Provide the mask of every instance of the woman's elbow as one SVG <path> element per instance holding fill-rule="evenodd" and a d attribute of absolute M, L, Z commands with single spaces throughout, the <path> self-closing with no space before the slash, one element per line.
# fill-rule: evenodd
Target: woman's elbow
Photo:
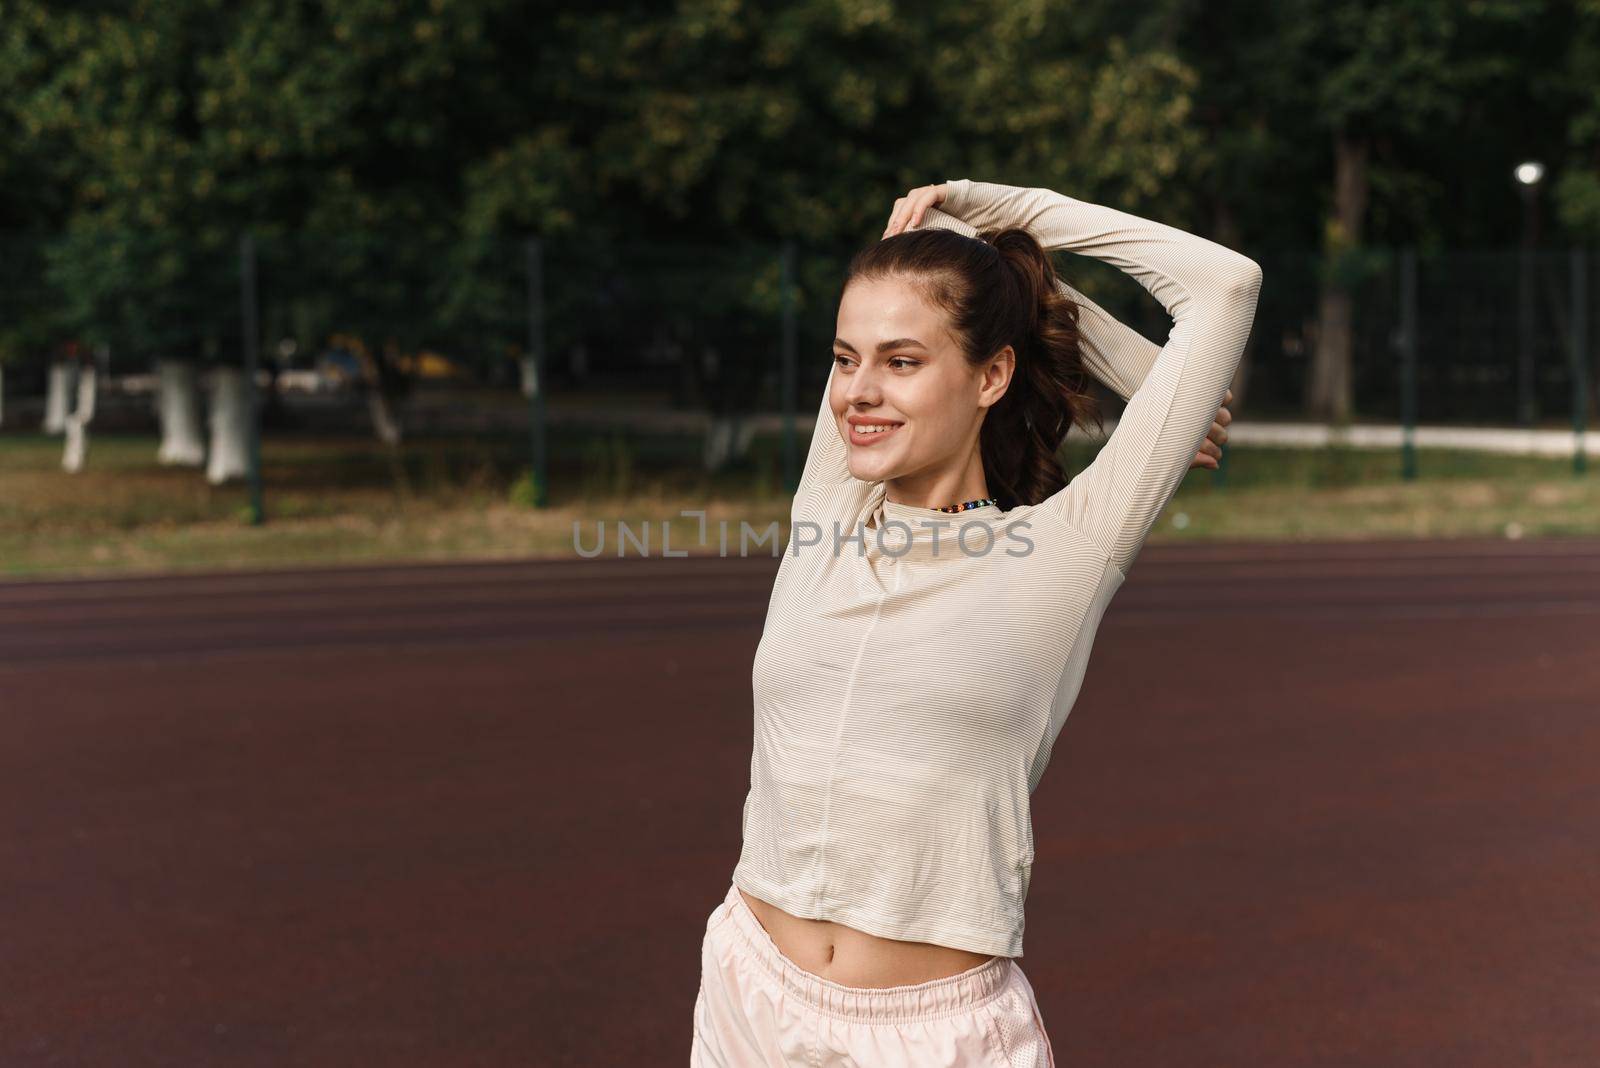
<path fill-rule="evenodd" d="M 1234 292 L 1253 296 L 1259 293 L 1263 278 L 1262 267 L 1254 260 L 1241 254 L 1236 257 L 1234 266 L 1230 274 L 1230 287 Z"/>

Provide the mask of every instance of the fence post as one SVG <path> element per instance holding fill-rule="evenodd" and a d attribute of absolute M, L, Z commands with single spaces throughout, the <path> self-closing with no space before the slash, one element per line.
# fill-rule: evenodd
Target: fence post
<path fill-rule="evenodd" d="M 545 339 L 543 293 L 542 248 L 540 237 L 527 238 L 526 247 L 529 382 L 531 469 L 534 508 L 545 508 L 548 500 L 543 381 Z"/>
<path fill-rule="evenodd" d="M 1416 294 L 1417 272 L 1416 251 L 1414 247 L 1405 247 L 1400 254 L 1400 308 L 1402 459 L 1402 477 L 1410 482 L 1418 477 L 1414 437 L 1417 418 L 1417 354 L 1418 334 Z"/>
<path fill-rule="evenodd" d="M 241 301 L 246 413 L 248 422 L 247 457 L 251 502 L 251 525 L 260 525 L 265 522 L 260 459 L 261 443 L 260 424 L 262 407 L 258 401 L 256 378 L 259 361 L 259 319 L 256 248 L 253 234 L 246 232 L 240 238 Z"/>
<path fill-rule="evenodd" d="M 1578 246 L 1571 249 L 1569 279 L 1572 307 L 1570 319 L 1570 345 L 1572 365 L 1574 446 L 1573 469 L 1575 474 L 1582 475 L 1586 469 L 1586 454 L 1584 437 L 1588 419 L 1587 403 L 1588 301 L 1587 261 L 1586 248 Z"/>
<path fill-rule="evenodd" d="M 782 442 L 784 482 L 788 496 L 797 492 L 799 480 L 796 441 L 795 417 L 797 404 L 797 334 L 795 290 L 796 252 L 794 240 L 790 237 L 783 242 L 781 253 L 781 309 L 780 403 L 782 411 Z"/>
<path fill-rule="evenodd" d="M 1524 240 L 1519 250 L 1517 401 L 1518 405 L 1517 420 L 1520 426 L 1532 427 L 1537 417 L 1534 389 L 1534 317 L 1535 313 L 1534 272 L 1535 268 L 1534 251 L 1528 240 Z"/>

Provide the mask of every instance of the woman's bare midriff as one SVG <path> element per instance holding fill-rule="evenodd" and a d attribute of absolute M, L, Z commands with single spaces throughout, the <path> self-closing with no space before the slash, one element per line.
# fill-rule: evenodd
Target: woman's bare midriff
<path fill-rule="evenodd" d="M 993 959 L 990 955 L 927 943 L 881 938 L 835 922 L 794 916 L 739 889 L 741 897 L 783 955 L 805 971 L 848 987 L 877 988 L 917 984 L 958 974 Z"/>

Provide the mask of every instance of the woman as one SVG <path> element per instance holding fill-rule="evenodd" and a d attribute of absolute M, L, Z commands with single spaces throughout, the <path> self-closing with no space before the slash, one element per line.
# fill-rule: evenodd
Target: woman
<path fill-rule="evenodd" d="M 841 294 L 829 381 L 791 513 L 791 531 L 755 660 L 752 783 L 743 812 L 743 849 L 726 897 L 707 918 L 691 1060 L 692 1065 L 1029 1066 L 1054 1064 L 1031 986 L 1021 970 L 1023 911 L 1034 855 L 1029 800 L 1080 687 L 1096 627 L 1158 516 L 1191 465 L 1214 466 L 1226 436 L 1228 388 L 1250 332 L 1262 275 L 1257 263 L 1225 247 L 1169 226 L 1049 191 L 960 179 L 916 189 L 897 201 L 883 240 L 852 259 Z M 1068 249 L 1113 263 L 1144 285 L 1175 319 L 1160 349 L 1056 278 L 1045 249 Z M 1054 456 L 1069 427 L 1091 418 L 1090 373 L 1129 401 L 1117 426 L 1092 463 L 1069 482 Z"/>

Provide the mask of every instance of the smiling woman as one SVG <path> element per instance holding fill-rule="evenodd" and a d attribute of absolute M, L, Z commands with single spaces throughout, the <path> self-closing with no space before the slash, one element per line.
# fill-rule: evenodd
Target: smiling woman
<path fill-rule="evenodd" d="M 1022 972 L 1023 912 L 1034 860 L 1030 799 L 1080 688 L 1098 624 L 1162 509 L 1214 430 L 1252 323 L 1262 273 L 1250 258 L 1169 226 L 1044 190 L 957 180 L 903 198 L 884 240 L 853 258 L 840 297 L 833 357 L 752 673 L 754 744 L 734 883 L 707 920 L 691 1057 L 693 1065 L 1049 1065 L 1054 1059 L 1031 987 Z M 1122 267 L 1168 307 L 1175 326 L 1159 349 L 1056 279 L 1046 249 L 1071 248 Z M 1089 378 L 1100 378 L 1130 403 L 1094 462 L 1069 481 L 1055 454 L 1069 428 L 1095 417 Z"/>
<path fill-rule="evenodd" d="M 964 309 L 957 298 L 961 278 L 972 274 L 979 286 L 1007 281 L 1008 268 L 994 258 L 1000 247 L 1044 255 L 1022 230 L 994 245 L 968 240 L 948 231 L 931 231 L 902 239 L 896 261 L 874 260 L 875 249 L 858 256 L 851 266 L 839 305 L 830 405 L 845 441 L 853 445 L 883 444 L 869 452 L 850 451 L 850 474 L 864 481 L 881 481 L 898 474 L 895 500 L 932 509 L 985 496 L 986 482 L 1007 505 L 1017 502 L 1022 471 L 1029 456 L 1025 422 L 1014 415 L 1042 401 L 1037 385 L 1051 374 L 1074 384 L 1054 391 L 1053 406 L 1084 412 L 1092 406 L 1076 348 L 1075 306 L 1061 296 L 1048 311 L 1059 319 L 1060 348 L 1024 363 L 1020 379 L 1013 337 L 1028 326 L 1018 308 L 1039 303 L 1033 295 L 1017 294 L 1017 301 L 984 300 Z M 880 443 L 853 428 L 871 423 L 900 428 Z M 989 426 L 987 449 L 978 448 L 980 429 Z"/>

